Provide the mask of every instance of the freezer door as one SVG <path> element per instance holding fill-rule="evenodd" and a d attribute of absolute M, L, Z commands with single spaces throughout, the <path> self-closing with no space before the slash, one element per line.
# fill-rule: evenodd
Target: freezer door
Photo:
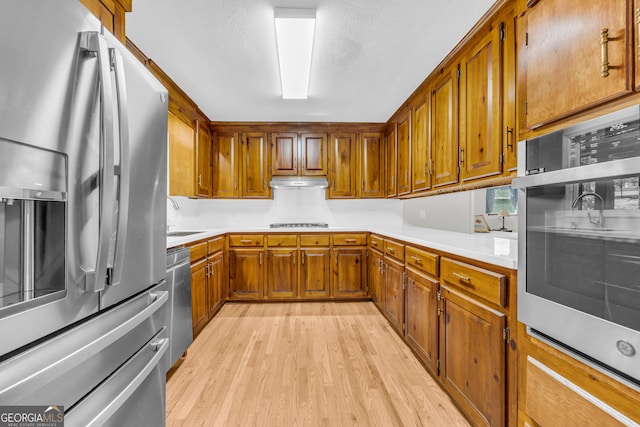
<path fill-rule="evenodd" d="M 68 409 L 77 403 L 150 342 L 158 342 L 152 338 L 166 329 L 168 293 L 166 282 L 162 282 L 148 291 L 130 300 L 88 320 L 51 339 L 0 363 L 0 403 L 5 404 L 34 405 L 61 405 Z M 164 373 L 167 357 L 158 353 L 153 356 L 161 357 L 161 368 Z M 155 350 L 160 350 L 159 345 L 155 345 Z"/>
<path fill-rule="evenodd" d="M 110 280 L 101 295 L 101 309 L 137 293 L 166 278 L 166 217 L 167 171 L 167 136 L 168 102 L 167 91 L 139 61 L 111 34 L 105 34 L 114 61 L 113 86 L 117 95 L 115 115 L 117 141 L 115 149 L 116 191 L 112 268 Z"/>

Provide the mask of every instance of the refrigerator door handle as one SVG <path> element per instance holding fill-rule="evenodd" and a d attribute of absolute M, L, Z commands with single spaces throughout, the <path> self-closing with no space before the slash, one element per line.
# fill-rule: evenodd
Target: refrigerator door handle
<path fill-rule="evenodd" d="M 110 278 L 110 285 L 115 286 L 121 283 L 123 268 L 128 226 L 130 177 L 129 136 L 129 110 L 126 87 L 123 58 L 121 53 L 116 48 L 109 49 L 111 58 L 114 66 L 119 130 L 119 148 L 120 156 L 118 200 L 118 212 L 115 257 L 113 265 L 113 274 Z"/>
<path fill-rule="evenodd" d="M 169 338 L 153 338 L 142 350 L 121 368 L 114 373 L 114 377 L 120 375 L 130 375 L 135 372 L 134 376 L 123 389 L 109 390 L 108 383 L 97 389 L 66 415 L 65 420 L 70 425 L 83 425 L 89 427 L 96 427 L 104 425 L 128 400 L 159 364 L 169 346 Z M 151 351 L 156 352 L 143 367 L 134 366 L 145 362 L 144 353 Z M 95 402 L 91 399 L 95 392 Z M 105 399 L 106 395 L 115 395 Z M 105 401 L 110 402 L 103 406 Z"/>
<path fill-rule="evenodd" d="M 111 82 L 109 54 L 106 39 L 99 32 L 84 32 L 81 36 L 80 48 L 97 57 L 100 83 L 101 124 L 100 139 L 100 165 L 99 184 L 100 188 L 98 245 L 95 268 L 84 268 L 85 274 L 85 291 L 90 292 L 98 292 L 104 289 L 106 283 L 112 230 L 114 198 L 114 143 L 113 120 L 113 92 Z"/>

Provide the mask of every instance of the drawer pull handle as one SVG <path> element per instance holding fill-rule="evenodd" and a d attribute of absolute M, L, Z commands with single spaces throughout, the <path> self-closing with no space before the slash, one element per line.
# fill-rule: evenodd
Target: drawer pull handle
<path fill-rule="evenodd" d="M 412 258 L 416 263 L 421 264 L 422 264 L 422 259 L 416 256 L 411 256 L 411 260 Z"/>
<path fill-rule="evenodd" d="M 601 32 L 600 38 L 602 62 L 601 67 L 601 76 L 604 78 L 609 77 L 608 47 L 608 43 L 609 39 L 608 34 L 608 29 L 604 28 Z"/>
<path fill-rule="evenodd" d="M 378 243 L 376 242 L 372 242 L 372 246 L 377 247 L 378 245 Z"/>
<path fill-rule="evenodd" d="M 461 281 L 469 283 L 471 283 L 471 278 L 458 273 L 453 272 L 452 275 L 457 278 Z"/>
<path fill-rule="evenodd" d="M 395 254 L 395 249 L 391 248 L 388 248 L 388 251 L 393 254 L 394 252 Z"/>
<path fill-rule="evenodd" d="M 249 239 L 242 239 L 240 242 L 243 244 L 251 244 L 253 241 Z"/>
<path fill-rule="evenodd" d="M 345 243 L 356 243 L 357 240 L 355 239 L 345 239 Z"/>

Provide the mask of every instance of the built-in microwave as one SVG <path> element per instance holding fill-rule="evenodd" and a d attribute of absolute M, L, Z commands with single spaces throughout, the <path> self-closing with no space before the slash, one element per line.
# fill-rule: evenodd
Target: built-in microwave
<path fill-rule="evenodd" d="M 640 386 L 640 106 L 634 106 L 545 135 L 519 142 L 518 150 L 518 176 L 511 185 L 518 190 L 519 223 L 518 319 L 526 325 L 531 333 L 549 341 L 613 375 Z"/>

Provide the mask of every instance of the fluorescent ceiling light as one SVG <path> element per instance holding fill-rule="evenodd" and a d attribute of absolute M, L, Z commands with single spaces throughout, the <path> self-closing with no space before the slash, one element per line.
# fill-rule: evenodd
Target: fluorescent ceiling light
<path fill-rule="evenodd" d="M 275 8 L 275 22 L 279 64 L 283 99 L 307 99 L 315 24 L 315 9 Z"/>

